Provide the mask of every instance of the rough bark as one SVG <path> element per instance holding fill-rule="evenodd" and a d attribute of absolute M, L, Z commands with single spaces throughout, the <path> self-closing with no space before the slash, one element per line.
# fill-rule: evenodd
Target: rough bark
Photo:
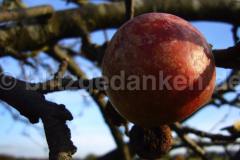
<path fill-rule="evenodd" d="M 41 25 L 33 21 L 29 22 L 24 22 L 24 25 L 11 24 L 0 29 L 0 49 L 7 52 L 7 48 L 12 48 L 18 51 L 31 50 L 37 49 L 63 38 L 85 36 L 86 32 L 89 32 L 101 29 L 118 27 L 125 21 L 125 11 L 124 2 L 116 2 L 114 3 L 94 5 L 96 4 L 87 4 L 78 9 L 74 9 L 55 12 L 52 16 L 41 21 Z M 158 12 L 168 12 L 179 16 L 191 21 L 197 20 L 219 21 L 234 24 L 240 24 L 240 2 L 233 0 L 213 0 L 209 1 L 203 0 L 154 0 L 136 0 L 135 5 L 135 15 L 153 11 Z"/>

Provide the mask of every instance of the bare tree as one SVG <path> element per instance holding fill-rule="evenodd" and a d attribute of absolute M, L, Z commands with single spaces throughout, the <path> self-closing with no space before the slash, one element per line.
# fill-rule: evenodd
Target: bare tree
<path fill-rule="evenodd" d="M 44 66 L 47 71 L 46 64 L 39 57 L 40 54 L 44 54 L 60 64 L 59 69 L 51 79 L 47 81 L 39 83 L 32 83 L 20 80 L 4 74 L 4 70 L 1 70 L 0 80 L 0 99 L 16 109 L 32 123 L 42 120 L 50 152 L 49 159 L 71 159 L 71 156 L 76 152 L 76 148 L 71 140 L 70 131 L 66 124 L 66 120 L 72 120 L 72 115 L 64 106 L 49 101 L 45 99 L 44 94 L 51 92 L 55 92 L 65 90 L 74 90 L 84 89 L 89 83 L 94 84 L 92 88 L 87 90 L 92 99 L 98 106 L 112 134 L 117 145 L 117 149 L 97 159 L 102 160 L 112 159 L 117 160 L 131 160 L 136 154 L 134 146 L 130 145 L 123 140 L 123 135 L 119 130 L 119 126 L 124 126 L 127 128 L 128 122 L 119 115 L 113 108 L 110 102 L 105 99 L 106 95 L 103 90 L 100 90 L 94 85 L 101 84 L 101 78 L 89 79 L 81 68 L 74 60 L 75 57 L 83 57 L 96 64 L 100 68 L 103 56 L 108 43 L 108 38 L 103 45 L 94 44 L 91 40 L 89 34 L 98 30 L 105 30 L 111 28 L 117 28 L 127 20 L 137 15 L 148 12 L 165 12 L 174 14 L 190 21 L 212 21 L 228 23 L 232 25 L 232 32 L 235 45 L 225 49 L 216 49 L 212 51 L 214 55 L 217 67 L 228 68 L 232 69 L 231 73 L 226 80 L 217 86 L 211 100 L 206 106 L 210 104 L 219 107 L 225 104 L 229 104 L 233 107 L 239 108 L 240 103 L 238 95 L 235 99 L 230 101 L 223 96 L 228 93 L 233 92 L 239 95 L 237 88 L 240 82 L 238 81 L 230 86 L 227 84 L 235 77 L 239 77 L 240 61 L 240 45 L 238 42 L 237 30 L 240 23 L 240 3 L 236 0 L 213 0 L 209 1 L 203 0 L 136 0 L 116 1 L 110 0 L 105 3 L 96 4 L 89 0 L 67 0 L 66 3 L 75 3 L 78 7 L 74 9 L 55 11 L 51 6 L 47 5 L 30 8 L 26 7 L 20 0 L 4 0 L 1 6 L 0 19 L 0 58 L 9 56 L 20 62 L 22 66 L 28 66 L 37 70 L 40 66 Z M 177 134 L 174 141 L 173 150 L 180 147 L 186 147 L 191 149 L 193 153 L 204 159 L 209 159 L 205 146 L 226 146 L 230 144 L 234 144 L 239 145 L 239 130 L 234 126 L 227 128 L 229 135 L 215 134 L 209 133 L 182 125 L 182 123 L 176 123 L 170 126 Z M 126 128 L 126 134 L 137 142 L 142 140 L 144 144 L 146 138 L 152 142 L 163 137 L 159 136 L 159 130 L 143 130 L 140 128 L 136 128 L 129 133 Z M 81 47 L 79 51 L 74 50 L 70 47 L 63 46 L 58 41 L 69 38 L 78 38 L 81 37 Z M 235 160 L 239 159 L 240 150 L 234 155 L 229 154 L 230 159 Z M 74 76 L 79 80 L 64 77 L 65 70 Z M 208 139 L 208 141 L 197 141 L 188 135 L 193 134 L 200 139 Z M 157 150 L 159 149 L 150 147 L 149 150 Z"/>

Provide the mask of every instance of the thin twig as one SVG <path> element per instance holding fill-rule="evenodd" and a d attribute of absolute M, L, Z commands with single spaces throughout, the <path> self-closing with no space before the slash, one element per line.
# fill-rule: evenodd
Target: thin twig
<path fill-rule="evenodd" d="M 56 72 L 55 76 L 54 74 L 54 79 L 62 78 L 67 69 L 68 63 L 68 59 L 65 60 L 60 64 L 58 72 Z"/>
<path fill-rule="evenodd" d="M 176 132 L 185 144 L 190 148 L 198 155 L 204 160 L 208 160 L 207 156 L 206 158 L 206 153 L 204 149 L 197 144 L 196 142 L 191 139 L 183 132 L 182 132 L 181 128 L 182 128 L 180 123 L 176 123 L 172 126 L 174 130 L 175 132 L 176 130 Z"/>
<path fill-rule="evenodd" d="M 132 19 L 134 16 L 134 1 L 136 0 L 125 0 L 126 15 L 126 20 Z"/>
<path fill-rule="evenodd" d="M 119 132 L 118 128 L 111 123 L 109 118 L 107 116 L 105 110 L 107 102 L 105 102 L 101 95 L 98 91 L 95 91 L 91 93 L 91 94 L 93 98 L 98 105 L 101 112 L 106 123 L 109 127 L 115 141 L 121 153 L 121 155 L 123 158 L 123 160 L 131 160 L 131 156 L 130 151 L 128 145 L 124 142 L 122 134 Z"/>
<path fill-rule="evenodd" d="M 181 131 L 181 132 L 185 134 L 190 133 L 194 134 L 201 137 L 209 138 L 213 141 L 229 141 L 227 142 L 231 141 L 229 142 L 235 141 L 237 137 L 233 136 L 229 136 L 220 134 L 214 134 L 202 131 L 192 128 L 184 126 L 180 126 L 178 123 L 177 126 Z"/>

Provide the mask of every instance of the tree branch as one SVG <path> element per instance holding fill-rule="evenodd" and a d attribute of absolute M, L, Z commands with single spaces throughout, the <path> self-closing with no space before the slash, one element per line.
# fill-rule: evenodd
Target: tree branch
<path fill-rule="evenodd" d="M 124 158 L 124 160 L 129 160 L 130 154 L 129 156 L 129 151 L 128 146 L 126 146 L 123 140 L 121 133 L 117 127 L 113 125 L 107 117 L 105 111 L 106 103 L 104 100 L 104 96 L 101 96 L 101 92 L 100 92 L 97 90 L 87 90 L 92 97 L 95 103 L 99 105 L 98 106 L 105 120 L 105 121 L 109 128 L 118 147 L 121 152 L 121 153 Z M 61 48 L 57 46 L 53 47 L 53 50 L 49 50 L 51 51 L 47 54 L 60 62 L 65 59 L 68 59 L 68 69 L 72 74 L 76 76 L 81 80 L 88 82 L 88 79 L 84 73 L 78 66 L 70 56 L 61 50 Z"/>
<path fill-rule="evenodd" d="M 175 130 L 178 135 L 187 146 L 189 147 L 198 155 L 204 160 L 208 160 L 207 156 L 206 158 L 206 153 L 204 149 L 199 146 L 196 142 L 189 138 L 186 134 L 182 132 L 180 123 L 176 123 L 172 125 L 173 129 Z"/>
<path fill-rule="evenodd" d="M 223 49 L 213 50 L 213 52 L 215 60 L 216 66 L 220 67 L 225 68 L 240 69 L 240 43 L 237 43 L 235 46 L 227 48 L 228 49 Z"/>
<path fill-rule="evenodd" d="M 59 105 L 55 103 L 46 100 L 43 94 L 36 91 L 31 90 L 27 90 L 25 82 L 21 81 L 5 75 L 1 73 L 0 78 L 0 99 L 7 103 L 19 111 L 23 115 L 29 119 L 33 123 L 37 123 L 41 117 L 43 122 L 46 136 L 50 152 L 49 153 L 49 159 L 54 160 L 58 159 L 57 157 L 61 156 L 63 152 L 68 154 L 69 156 L 75 153 L 76 149 L 71 140 L 70 132 L 66 124 L 66 120 L 72 120 L 73 118 L 70 112 L 66 109 L 64 105 Z"/>
<path fill-rule="evenodd" d="M 45 16 L 50 16 L 54 11 L 52 7 L 47 5 L 43 6 L 39 6 L 26 9 L 17 9 L 9 11 L 4 11 L 0 12 L 0 22 L 13 21 L 17 21 L 25 19 L 38 17 Z"/>
<path fill-rule="evenodd" d="M 234 135 L 232 136 L 228 136 L 220 134 L 214 134 L 202 131 L 189 127 L 179 125 L 179 123 L 178 123 L 174 126 L 177 127 L 178 127 L 179 131 L 180 129 L 182 133 L 187 134 L 191 133 L 196 135 L 200 137 L 210 138 L 213 142 L 217 141 L 221 141 L 232 142 L 236 140 L 239 137 Z"/>
<path fill-rule="evenodd" d="M 32 50 L 40 48 L 49 43 L 63 38 L 78 37 L 83 35 L 86 29 L 91 32 L 96 30 L 108 28 L 118 27 L 125 21 L 125 11 L 124 2 L 113 2 L 115 3 L 103 4 L 87 4 L 78 9 L 74 9 L 55 12 L 50 19 L 46 19 L 45 23 L 35 24 L 30 23 L 28 26 L 26 22 L 23 27 L 16 25 L 7 26 L 0 31 L 0 47 L 3 49 L 9 45 L 16 50 L 20 51 L 25 50 Z M 152 1 L 146 0 L 135 0 L 135 11 L 136 15 L 152 11 L 161 12 L 168 12 L 182 17 L 188 20 L 203 20 L 216 21 L 239 24 L 240 10 L 240 4 L 234 0 L 211 0 L 213 1 L 197 0 L 157 0 Z"/>

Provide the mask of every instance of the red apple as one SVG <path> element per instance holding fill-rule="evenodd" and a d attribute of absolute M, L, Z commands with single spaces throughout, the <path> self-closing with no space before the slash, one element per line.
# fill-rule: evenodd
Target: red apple
<path fill-rule="evenodd" d="M 104 56 L 102 65 L 103 75 L 109 80 L 107 91 L 106 91 L 112 104 L 119 113 L 128 120 L 138 125 L 150 127 L 163 125 L 183 120 L 201 107 L 210 99 L 214 89 L 215 81 L 215 64 L 211 49 L 203 36 L 198 30 L 189 23 L 181 18 L 170 14 L 162 13 L 148 13 L 136 17 L 121 26 L 114 36 L 109 45 Z"/>

